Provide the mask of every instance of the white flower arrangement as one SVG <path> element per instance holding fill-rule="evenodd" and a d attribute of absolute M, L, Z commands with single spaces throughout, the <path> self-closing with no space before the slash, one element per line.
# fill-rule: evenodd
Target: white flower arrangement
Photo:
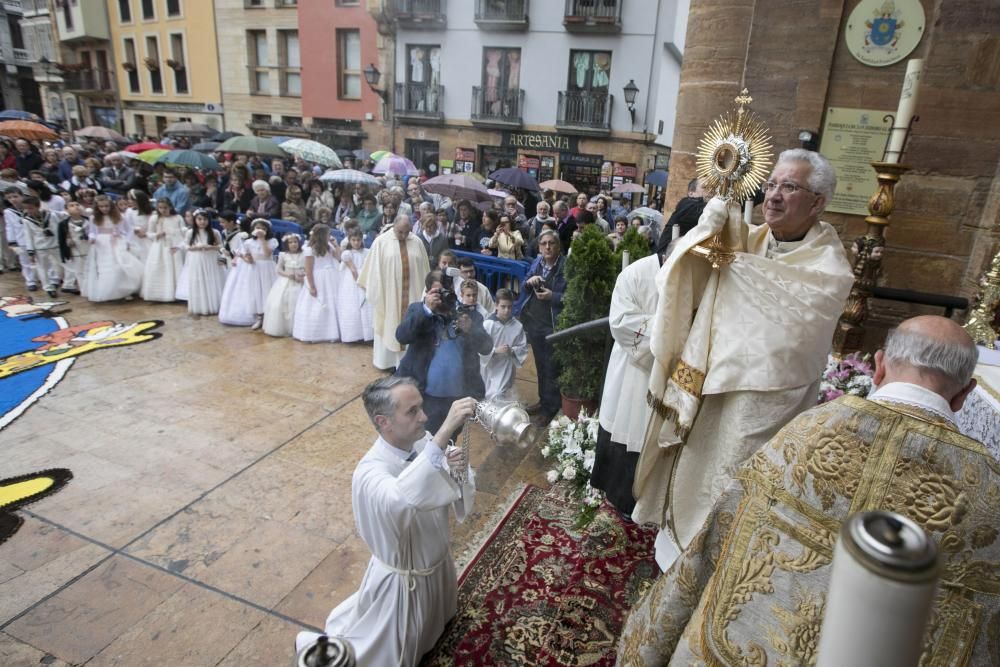
<path fill-rule="evenodd" d="M 552 462 L 552 467 L 545 476 L 549 483 L 565 482 L 569 489 L 572 497 L 581 503 L 581 509 L 577 525 L 582 528 L 591 522 L 603 500 L 602 492 L 590 486 L 589 480 L 595 463 L 597 438 L 599 421 L 596 415 L 590 417 L 582 410 L 576 422 L 562 416 L 552 421 L 548 428 L 548 444 L 541 449 L 542 456 Z"/>
<path fill-rule="evenodd" d="M 828 359 L 828 363 L 822 377 L 819 392 L 819 403 L 830 401 L 846 394 L 865 397 L 872 391 L 872 378 L 874 371 L 871 355 L 856 352 L 846 356 L 842 359 L 838 359 L 831 354 Z"/>

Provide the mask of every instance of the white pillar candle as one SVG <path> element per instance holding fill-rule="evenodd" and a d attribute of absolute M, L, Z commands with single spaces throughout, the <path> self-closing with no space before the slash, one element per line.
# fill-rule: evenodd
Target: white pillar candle
<path fill-rule="evenodd" d="M 622 266 L 621 268 L 623 272 L 629 265 L 630 263 L 630 254 L 627 249 L 622 251 Z"/>
<path fill-rule="evenodd" d="M 671 228 L 671 240 L 673 241 L 678 239 L 680 235 L 679 224 L 674 224 Z"/>
<path fill-rule="evenodd" d="M 923 67 L 923 59 L 913 59 L 908 61 L 897 112 L 890 134 L 889 146 L 886 152 L 885 162 L 898 163 L 901 158 L 908 129 L 914 113 L 918 96 L 919 85 Z"/>

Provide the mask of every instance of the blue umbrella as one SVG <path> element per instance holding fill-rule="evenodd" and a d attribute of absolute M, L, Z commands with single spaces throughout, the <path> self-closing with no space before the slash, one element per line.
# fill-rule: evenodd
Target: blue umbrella
<path fill-rule="evenodd" d="M 652 185 L 658 187 L 666 187 L 668 176 L 668 172 L 664 170 L 657 170 L 646 173 L 645 182 L 648 185 Z"/>
<path fill-rule="evenodd" d="M 489 178 L 511 187 L 534 191 L 540 190 L 537 180 L 531 176 L 526 172 L 514 167 L 510 167 L 497 170 L 489 174 Z"/>
<path fill-rule="evenodd" d="M 26 120 L 36 122 L 40 122 L 42 119 L 37 115 L 33 113 L 21 110 L 11 109 L 0 111 L 0 120 Z"/>

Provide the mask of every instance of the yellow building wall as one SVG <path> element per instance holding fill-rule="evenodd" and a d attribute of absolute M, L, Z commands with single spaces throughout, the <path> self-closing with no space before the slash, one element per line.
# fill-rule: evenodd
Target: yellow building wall
<path fill-rule="evenodd" d="M 155 20 L 143 20 L 140 0 L 131 0 L 131 22 L 121 22 L 118 0 L 106 0 L 111 31 L 111 42 L 114 53 L 115 70 L 126 121 L 126 133 L 136 132 L 135 114 L 144 114 L 147 133 L 152 133 L 154 116 L 165 116 L 170 123 L 182 117 L 223 129 L 222 98 L 215 28 L 214 3 L 210 0 L 181 0 L 181 16 L 166 16 L 166 0 L 155 0 Z M 172 58 L 171 36 L 174 32 L 183 34 L 185 69 L 188 81 L 188 93 L 178 93 L 175 84 L 174 70 L 166 65 L 166 60 Z M 143 61 L 147 56 L 147 37 L 157 36 L 160 72 L 162 79 L 162 93 L 152 93 L 150 72 Z M 136 63 L 140 81 L 140 93 L 135 93 L 130 90 L 128 71 L 121 65 L 127 61 L 124 38 L 135 39 Z M 151 103 L 148 108 L 143 108 L 143 103 Z M 214 105 L 214 111 L 204 105 Z"/>

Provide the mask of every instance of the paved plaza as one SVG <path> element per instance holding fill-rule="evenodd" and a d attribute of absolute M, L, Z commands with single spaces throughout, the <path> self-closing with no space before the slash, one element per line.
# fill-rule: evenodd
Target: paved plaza
<path fill-rule="evenodd" d="M 376 436 L 359 399 L 363 387 L 382 373 L 371 366 L 371 345 L 307 344 L 220 325 L 215 317 L 190 318 L 184 304 L 94 303 L 67 294 L 72 311 L 65 316 L 71 326 L 104 319 L 122 322 L 162 319 L 162 338 L 144 344 L 98 351 L 79 357 L 61 382 L 0 433 L 0 476 L 7 477 L 53 467 L 68 467 L 75 476 L 66 488 L 20 511 L 26 522 L 0 549 L 0 665 L 289 665 L 295 632 L 322 625 L 329 610 L 357 588 L 370 555 L 354 529 L 350 490 L 351 473 Z M 453 529 L 453 554 L 460 559 L 479 542 L 492 517 L 524 482 L 547 487 L 539 451 L 494 448 L 481 430 L 475 427 L 471 460 L 480 471 L 475 515 Z M 537 398 L 531 361 L 518 373 L 518 388 L 527 403 Z M 0 295 L 22 294 L 23 286 L 17 274 L 0 275 Z"/>

